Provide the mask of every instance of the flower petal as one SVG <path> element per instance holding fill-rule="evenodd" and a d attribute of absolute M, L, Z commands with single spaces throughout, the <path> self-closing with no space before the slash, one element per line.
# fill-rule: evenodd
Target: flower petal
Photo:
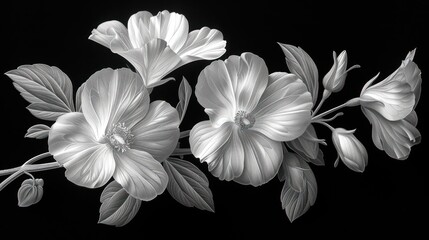
<path fill-rule="evenodd" d="M 191 151 L 196 158 L 200 158 L 201 162 L 205 161 L 210 165 L 210 161 L 206 158 L 217 151 L 227 142 L 230 137 L 231 133 L 232 124 L 224 124 L 217 128 L 213 127 L 210 121 L 202 121 L 195 125 L 192 129 L 190 133 L 189 140 Z"/>
<path fill-rule="evenodd" d="M 244 151 L 241 138 L 240 139 L 239 127 L 234 124 L 223 124 L 225 125 L 229 125 L 229 131 L 231 131 L 231 134 L 229 138 L 222 147 L 205 158 L 204 157 L 204 161 L 208 163 L 208 168 L 210 172 L 221 180 L 225 180 L 229 181 L 234 179 L 242 175 L 244 168 L 245 162 L 245 158 Z"/>
<path fill-rule="evenodd" d="M 112 21 L 107 21 L 99 25 L 97 29 L 93 29 L 89 39 L 94 41 L 108 48 L 115 52 L 120 50 L 124 51 L 133 47 L 130 41 L 126 27 L 119 21 L 114 20 Z M 112 48 L 114 45 L 115 51 Z"/>
<path fill-rule="evenodd" d="M 49 134 L 49 152 L 53 155 L 55 160 L 66 168 L 65 175 L 70 181 L 78 185 L 93 188 L 103 186 L 112 177 L 115 167 L 115 163 L 111 149 L 106 145 L 96 142 L 94 130 L 86 120 L 82 113 L 75 112 L 66 114 L 58 118 L 56 122 L 52 127 Z"/>
<path fill-rule="evenodd" d="M 139 48 L 143 47 L 146 43 L 150 42 L 153 38 L 149 30 L 150 20 L 153 16 L 150 12 L 146 11 L 139 11 L 131 16 L 128 21 L 128 25 L 127 25 L 129 37 L 132 44 L 133 48 Z"/>
<path fill-rule="evenodd" d="M 261 98 L 259 103 L 251 114 L 256 120 L 252 130 L 257 131 L 274 140 L 279 141 L 289 141 L 298 137 L 304 133 L 310 123 L 311 119 L 312 98 L 305 85 L 296 75 L 284 73 L 274 73 L 270 75 L 267 87 Z"/>
<path fill-rule="evenodd" d="M 185 43 L 178 53 L 182 61 L 180 65 L 183 65 L 194 61 L 201 60 L 212 60 L 218 58 L 223 55 L 226 51 L 225 47 L 227 42 L 223 38 L 223 34 L 219 31 L 215 29 L 211 29 L 207 27 L 204 27 L 199 30 L 195 30 L 189 33 L 187 41 Z"/>
<path fill-rule="evenodd" d="M 119 153 L 115 152 L 116 168 L 113 177 L 131 196 L 140 200 L 149 201 L 153 199 L 164 191 L 168 182 L 168 176 L 161 164 L 148 153 L 146 152 L 133 149 L 129 149 L 123 153 Z"/>
<path fill-rule="evenodd" d="M 130 128 L 143 118 L 147 111 L 149 106 L 149 95 L 143 85 L 140 77 L 135 73 L 126 68 L 117 70 L 105 69 L 99 71 L 92 75 L 85 84 L 82 94 L 82 111 L 90 125 L 95 131 L 96 136 L 98 141 L 104 135 L 107 127 L 117 123 L 124 123 L 126 127 Z"/>
<path fill-rule="evenodd" d="M 200 104 L 204 107 L 206 112 L 209 116 L 214 126 L 217 127 L 228 121 L 232 122 L 235 114 L 240 110 L 249 113 L 255 108 L 260 98 L 266 87 L 268 80 L 268 70 L 263 59 L 251 53 L 243 53 L 240 57 L 235 55 L 231 56 L 225 61 L 215 61 L 203 70 L 199 76 L 196 88 L 195 93 Z"/>
<path fill-rule="evenodd" d="M 281 142 L 274 141 L 259 133 L 254 131 L 241 131 L 239 135 L 244 149 L 244 167 L 242 175 L 233 180 L 241 184 L 257 186 L 264 184 L 273 178 L 277 173 L 281 165 L 283 158 L 283 152 Z"/>
<path fill-rule="evenodd" d="M 419 144 L 421 140 L 421 135 L 417 128 L 416 129 L 417 120 L 415 112 L 413 111 L 404 119 L 396 121 L 390 121 L 386 119 L 378 113 L 370 109 L 361 108 L 363 112 L 370 122 L 372 126 L 372 139 L 377 148 L 386 152 L 392 158 L 400 160 L 404 160 L 408 158 L 412 146 Z"/>
<path fill-rule="evenodd" d="M 205 112 L 209 115 L 211 121 L 216 128 L 227 122 L 232 122 L 236 109 L 235 97 L 231 80 L 227 69 L 224 62 L 220 60 L 213 62 L 200 73 L 197 84 L 195 88 L 195 94 L 199 103 L 205 108 Z"/>
<path fill-rule="evenodd" d="M 145 86 L 148 88 L 152 88 L 156 86 L 160 85 L 166 82 L 161 80 L 165 76 L 172 71 L 177 68 L 177 66 L 180 61 L 180 57 L 168 46 L 167 47 L 167 42 L 161 39 L 154 39 L 149 42 L 140 48 L 131 49 L 127 51 L 120 51 L 116 52 L 130 62 L 135 68 L 142 78 Z"/>
<path fill-rule="evenodd" d="M 144 119 L 134 126 L 132 130 L 131 130 L 134 135 L 134 140 L 130 147 L 138 150 L 147 152 L 153 156 L 157 160 L 161 162 L 163 161 L 172 153 L 176 146 L 180 135 L 178 127 L 180 123 L 180 119 L 176 110 L 166 102 L 162 101 L 155 101 L 150 104 L 149 110 Z"/>

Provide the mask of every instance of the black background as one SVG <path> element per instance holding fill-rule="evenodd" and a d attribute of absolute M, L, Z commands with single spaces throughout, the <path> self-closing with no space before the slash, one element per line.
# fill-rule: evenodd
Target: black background
<path fill-rule="evenodd" d="M 215 203 L 216 214 L 182 206 L 169 196 L 167 192 L 152 201 L 143 203 L 138 215 L 125 227 L 118 228 L 97 224 L 101 189 L 87 189 L 76 186 L 65 178 L 63 168 L 35 174 L 36 178 L 43 178 L 45 182 L 43 200 L 30 208 L 17 207 L 16 193 L 24 176 L 8 186 L 0 193 L 0 235 L 5 236 L 45 236 L 55 238 L 133 237 L 143 238 L 176 236 L 202 238 L 212 237 L 227 238 L 242 238 L 259 236 L 284 238 L 315 235 L 347 237 L 353 235 L 371 236 L 375 233 L 398 235 L 425 233 L 428 221 L 428 176 L 426 148 L 427 127 L 425 83 L 417 111 L 419 118 L 418 128 L 423 136 L 421 144 L 414 147 L 408 160 L 402 161 L 391 159 L 372 144 L 371 127 L 358 108 L 344 109 L 345 115 L 334 122 L 334 126 L 357 130 L 355 134 L 365 145 L 369 153 L 369 164 L 362 174 L 353 172 L 340 163 L 338 168 L 332 167 L 336 156 L 330 138 L 330 132 L 318 125 L 318 137 L 327 139 L 329 146 L 324 148 L 326 167 L 311 166 L 318 182 L 318 196 L 315 205 L 302 217 L 291 224 L 281 208 L 280 195 L 282 184 L 276 179 L 258 188 L 218 180 L 209 173 L 206 165 L 191 157 L 185 158 L 195 164 L 208 176 Z M 187 17 L 191 31 L 206 26 L 221 30 L 227 43 L 227 52 L 221 59 L 247 51 L 255 53 L 265 59 L 270 72 L 287 71 L 284 56 L 277 42 L 301 46 L 313 59 L 318 66 L 320 80 L 332 65 L 332 51 L 348 50 L 349 65 L 360 64 L 362 68 L 349 73 L 344 91 L 331 96 L 322 109 L 333 107 L 359 94 L 363 85 L 379 71 L 381 80 L 397 68 L 408 52 L 417 47 L 415 61 L 421 69 L 424 82 L 428 66 L 427 24 L 428 6 L 427 1 L 389 1 L 384 3 L 353 1 L 340 4 L 323 1 L 279 1 L 275 3 L 257 0 L 240 3 L 229 1 L 193 2 L 168 1 L 62 2 L 33 1 L 29 2 L 11 1 L 9 5 L 1 7 L 1 73 L 25 64 L 43 63 L 59 67 L 71 78 L 75 90 L 95 71 L 107 67 L 117 68 L 127 66 L 126 61 L 106 48 L 87 39 L 93 29 L 103 22 L 114 19 L 126 23 L 131 15 L 140 10 L 148 10 L 154 14 L 165 9 L 183 14 Z M 1 152 L 0 169 L 16 167 L 28 159 L 47 150 L 47 141 L 22 138 L 28 128 L 37 123 L 53 124 L 36 119 L 25 108 L 28 104 L 14 88 L 10 80 L 4 74 L 1 78 Z M 183 75 L 194 88 L 199 73 L 210 61 L 198 61 L 179 68 L 170 75 L 178 79 L 155 89 L 151 99 L 164 99 L 174 106 L 177 102 L 176 91 Z M 197 123 L 208 118 L 193 96 L 181 130 L 187 130 Z"/>

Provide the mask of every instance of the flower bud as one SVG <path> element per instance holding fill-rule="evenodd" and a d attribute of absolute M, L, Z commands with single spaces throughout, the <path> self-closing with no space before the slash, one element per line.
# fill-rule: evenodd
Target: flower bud
<path fill-rule="evenodd" d="M 338 128 L 332 131 L 332 139 L 339 156 L 345 165 L 352 170 L 358 172 L 363 172 L 368 162 L 368 155 L 366 150 L 362 143 L 352 134 L 356 131 L 354 130 L 349 131 L 342 128 Z"/>
<path fill-rule="evenodd" d="M 348 59 L 347 57 L 347 53 L 344 49 L 337 58 L 336 53 L 334 50 L 333 55 L 334 63 L 329 72 L 324 76 L 323 80 L 323 84 L 326 90 L 330 92 L 337 92 L 341 91 L 344 86 L 346 77 L 347 76 L 347 72 L 354 68 L 359 68 L 360 66 L 359 65 L 355 65 L 347 69 L 347 63 Z"/>
<path fill-rule="evenodd" d="M 22 182 L 22 183 L 20 188 L 19 188 L 17 196 L 18 196 L 18 206 L 21 207 L 27 207 L 32 205 L 35 204 L 40 201 L 43 195 L 43 186 L 44 182 L 43 179 L 27 179 Z"/>

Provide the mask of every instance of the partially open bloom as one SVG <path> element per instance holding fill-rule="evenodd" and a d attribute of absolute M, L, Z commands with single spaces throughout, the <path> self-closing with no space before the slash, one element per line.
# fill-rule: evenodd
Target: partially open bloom
<path fill-rule="evenodd" d="M 141 76 L 146 87 L 151 88 L 164 83 L 169 80 L 161 80 L 170 72 L 185 64 L 198 60 L 212 60 L 218 58 L 226 52 L 225 47 L 226 43 L 221 32 L 217 30 L 204 27 L 199 30 L 189 31 L 188 21 L 183 15 L 169 12 L 165 10 L 154 16 L 146 11 L 141 11 L 131 16 L 126 27 L 121 23 L 115 20 L 102 23 L 97 28 L 93 30 L 89 38 L 90 39 L 101 44 L 106 47 L 110 48 L 112 52 L 119 54 L 130 62 Z"/>
<path fill-rule="evenodd" d="M 325 75 L 323 79 L 323 83 L 325 90 L 329 91 L 330 92 L 337 92 L 341 91 L 344 86 L 347 74 L 347 72 L 351 70 L 352 69 L 361 67 L 359 65 L 355 65 L 347 69 L 347 64 L 348 60 L 347 55 L 347 53 L 344 49 L 337 58 L 336 53 L 334 50 L 333 55 L 334 62 L 329 72 Z"/>
<path fill-rule="evenodd" d="M 263 59 L 251 53 L 244 53 L 240 56 L 230 56 L 226 61 L 214 61 L 200 73 L 196 87 L 195 93 L 199 103 L 203 106 L 210 119 L 196 124 L 190 132 L 190 144 L 192 153 L 203 162 L 206 162 L 211 173 L 222 180 L 233 180 L 239 183 L 257 186 L 265 183 L 275 176 L 281 164 L 283 156 L 281 142 L 293 140 L 302 134 L 310 123 L 312 102 L 311 96 L 303 82 L 296 75 L 278 72 L 270 75 Z"/>
<path fill-rule="evenodd" d="M 411 113 L 417 103 L 420 96 L 421 86 L 421 73 L 419 68 L 413 61 L 415 50 L 409 52 L 406 58 L 398 69 L 382 81 L 371 86 L 372 82 L 376 79 L 378 75 L 366 83 L 360 95 L 360 102 L 362 107 L 366 109 L 371 109 L 378 113 L 389 121 L 395 121 L 403 119 Z"/>
<path fill-rule="evenodd" d="M 352 170 L 358 172 L 364 172 L 365 167 L 368 163 L 368 155 L 366 150 L 362 143 L 357 139 L 354 135 L 355 130 L 348 131 L 342 128 L 338 128 L 332 131 L 332 140 L 335 147 L 339 156 L 345 165 Z"/>
<path fill-rule="evenodd" d="M 421 90 L 421 71 L 413 61 L 415 50 L 409 52 L 407 56 L 399 68 L 388 77 L 382 81 L 370 87 L 368 87 L 376 78 L 371 79 L 363 88 L 360 99 L 362 111 L 372 125 L 372 139 L 377 148 L 386 152 L 390 157 L 401 160 L 407 159 L 411 151 L 411 147 L 419 143 L 421 137 L 420 133 L 416 127 L 417 123 L 417 115 L 414 110 L 419 101 Z"/>
<path fill-rule="evenodd" d="M 50 130 L 48 143 L 50 152 L 56 161 L 66 168 L 65 175 L 69 180 L 78 185 L 90 188 L 100 187 L 107 183 L 112 176 L 133 198 L 149 201 L 165 190 L 168 180 L 168 176 L 161 164 L 173 151 L 179 138 L 179 119 L 177 111 L 167 103 L 163 101 L 157 101 L 150 103 L 148 94 L 139 75 L 128 69 L 104 69 L 95 73 L 87 80 L 81 94 L 82 112 L 72 112 L 60 116 Z"/>

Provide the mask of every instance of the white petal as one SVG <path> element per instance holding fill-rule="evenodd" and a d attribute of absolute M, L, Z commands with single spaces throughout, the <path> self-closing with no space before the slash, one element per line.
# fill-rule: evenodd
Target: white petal
<path fill-rule="evenodd" d="M 144 117 L 148 109 L 149 103 L 149 96 L 143 85 L 140 77 L 130 70 L 125 68 L 116 70 L 108 69 L 101 70 L 92 75 L 85 84 L 82 94 L 82 110 L 87 120 L 94 130 L 98 140 L 105 134 L 106 128 L 118 123 L 124 123 L 126 127 L 130 128 Z"/>
<path fill-rule="evenodd" d="M 153 199 L 164 191 L 168 182 L 168 176 L 161 164 L 156 160 L 147 152 L 131 149 L 130 149 L 122 153 L 115 152 L 116 168 L 113 177 L 131 196 L 140 200 L 148 201 Z"/>
<path fill-rule="evenodd" d="M 395 159 L 402 160 L 407 159 L 411 151 L 412 146 L 419 144 L 421 140 L 421 135 L 419 131 L 415 126 L 416 122 L 414 111 L 403 120 L 393 121 L 389 121 L 373 110 L 362 108 L 363 112 L 370 122 L 372 126 L 372 139 L 377 148 L 384 151 L 391 157 Z"/>
<path fill-rule="evenodd" d="M 245 161 L 244 149 L 243 147 L 241 137 L 240 139 L 239 127 L 234 124 L 227 124 L 231 126 L 230 127 L 231 134 L 229 138 L 222 147 L 205 158 L 203 160 L 208 163 L 208 168 L 210 172 L 221 180 L 225 180 L 229 181 L 234 179 L 242 175 L 244 169 Z"/>
<path fill-rule="evenodd" d="M 117 53 L 129 61 L 135 68 L 142 78 L 146 87 L 151 88 L 162 84 L 166 82 L 162 80 L 166 75 L 175 69 L 180 61 L 180 57 L 173 51 L 168 47 L 166 42 L 161 39 L 154 39 L 149 42 L 141 47 L 142 48 L 131 49 L 127 51 L 120 51 L 115 53 Z"/>
<path fill-rule="evenodd" d="M 113 20 L 114 21 L 108 21 L 101 24 L 95 29 L 94 29 L 89 37 L 89 39 L 94 41 L 108 48 L 112 48 L 112 40 L 114 43 L 117 52 L 120 48 L 123 51 L 132 48 L 131 44 L 126 27 L 121 23 L 117 21 Z"/>
<path fill-rule="evenodd" d="M 277 174 L 283 159 L 283 152 L 281 142 L 274 141 L 257 132 L 251 131 L 241 131 L 240 136 L 244 151 L 244 167 L 242 175 L 239 178 L 233 179 L 237 182 L 241 184 L 257 186 L 264 184 L 270 180 Z"/>
<path fill-rule="evenodd" d="M 131 148 L 147 152 L 153 156 L 157 160 L 161 162 L 163 161 L 172 153 L 176 146 L 179 138 L 179 131 L 178 127 L 180 123 L 180 119 L 176 110 L 166 102 L 162 101 L 155 101 L 150 104 L 149 110 L 143 120 L 136 124 L 131 131 L 134 136 L 134 139 Z"/>
<path fill-rule="evenodd" d="M 235 55 L 231 56 L 225 61 L 215 61 L 203 70 L 199 76 L 196 88 L 195 93 L 199 102 L 205 109 L 215 127 L 220 127 L 224 122 L 233 121 L 236 112 L 240 110 L 249 113 L 255 108 L 260 98 L 266 87 L 268 80 L 268 70 L 263 60 L 259 57 L 250 53 L 243 53 L 240 57 Z"/>
<path fill-rule="evenodd" d="M 182 65 L 198 60 L 212 60 L 218 58 L 223 55 L 226 51 L 225 47 L 227 42 L 223 38 L 223 34 L 219 31 L 215 29 L 211 29 L 207 27 L 204 27 L 199 30 L 195 30 L 189 33 L 188 38 L 184 45 L 180 50 L 178 54 L 182 60 L 181 65 Z"/>
<path fill-rule="evenodd" d="M 66 168 L 65 175 L 70 181 L 78 185 L 93 188 L 103 186 L 112 177 L 115 167 L 115 163 L 111 149 L 106 145 L 96 142 L 95 133 L 90 125 L 85 119 L 84 114 L 75 112 L 66 114 L 58 118 L 56 122 L 51 128 L 48 141 L 49 147 L 49 152 L 53 155 L 55 160 Z"/>
<path fill-rule="evenodd" d="M 165 10 L 160 12 L 155 16 L 150 18 L 149 30 L 153 38 L 157 38 L 165 40 L 167 44 L 173 51 L 177 53 L 182 47 L 188 38 L 189 28 L 188 22 L 185 16 L 175 13 L 170 13 Z"/>
<path fill-rule="evenodd" d="M 190 133 L 189 140 L 191 150 L 193 154 L 196 158 L 200 158 L 201 161 L 205 161 L 209 164 L 206 160 L 207 157 L 220 149 L 226 142 L 230 138 L 231 132 L 232 124 L 224 124 L 218 128 L 213 127 L 210 121 L 202 121 L 195 125 L 192 129 Z"/>
<path fill-rule="evenodd" d="M 236 109 L 235 97 L 231 80 L 227 69 L 223 61 L 218 60 L 213 62 L 201 72 L 198 78 L 198 82 L 195 88 L 195 94 L 199 103 L 204 107 L 206 112 L 209 116 L 212 123 L 217 127 L 221 126 L 225 122 L 232 122 Z"/>
<path fill-rule="evenodd" d="M 129 18 L 127 28 L 128 26 L 128 32 L 133 48 L 139 48 L 143 47 L 146 43 L 150 42 L 153 38 L 153 37 L 149 31 L 150 18 L 153 17 L 151 13 L 147 11 L 141 11 L 134 14 Z"/>
<path fill-rule="evenodd" d="M 302 135 L 310 123 L 311 117 L 312 100 L 311 95 L 308 91 L 304 83 L 293 74 L 281 73 L 270 74 L 270 76 L 267 87 L 261 98 L 259 103 L 252 113 L 252 115 L 256 120 L 252 130 L 257 131 L 276 141 L 290 141 Z"/>

